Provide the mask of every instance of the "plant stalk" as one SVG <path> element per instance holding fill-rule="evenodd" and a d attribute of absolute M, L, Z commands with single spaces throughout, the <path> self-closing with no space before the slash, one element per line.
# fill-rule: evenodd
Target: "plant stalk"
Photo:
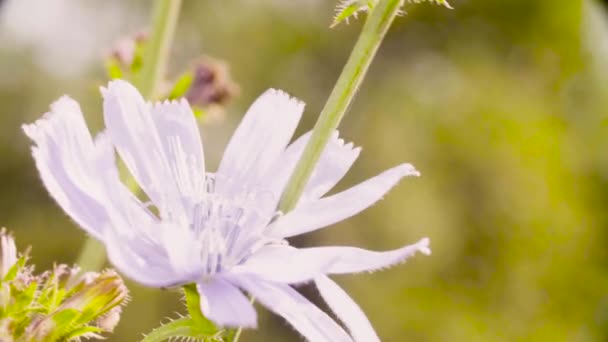
<path fill-rule="evenodd" d="M 143 57 L 144 62 L 141 71 L 136 79 L 136 85 L 144 97 L 150 99 L 154 98 L 161 82 L 165 74 L 167 67 L 170 49 L 179 17 L 182 0 L 157 0 L 154 12 L 153 22 L 151 35 L 149 40 L 146 44 Z"/>
<path fill-rule="evenodd" d="M 337 127 L 346 112 L 358 90 L 381 43 L 403 3 L 403 0 L 385 0 L 379 2 L 372 10 L 366 21 L 356 44 L 313 129 L 312 135 L 288 183 L 280 201 L 279 210 L 285 213 L 291 211 L 296 205 L 319 159 L 333 132 Z"/>

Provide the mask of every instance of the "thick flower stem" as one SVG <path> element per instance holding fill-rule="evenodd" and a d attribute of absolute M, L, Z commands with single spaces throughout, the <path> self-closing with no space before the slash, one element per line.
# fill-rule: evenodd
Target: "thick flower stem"
<path fill-rule="evenodd" d="M 144 55 L 144 63 L 141 71 L 136 80 L 136 85 L 146 98 L 153 98 L 163 78 L 167 65 L 170 48 L 178 19 L 181 6 L 181 0 L 157 0 L 155 5 L 151 36 L 145 48 Z M 83 271 L 90 271 L 99 270 L 105 262 L 106 258 L 103 246 L 97 241 L 92 238 L 88 238 L 77 260 L 77 264 L 80 265 Z M 134 182 L 130 182 L 129 187 L 138 187 Z"/>
<path fill-rule="evenodd" d="M 279 208 L 282 212 L 289 212 L 295 207 L 332 133 L 337 127 L 353 99 L 384 37 L 403 4 L 403 0 L 382 0 L 376 5 L 368 16 L 358 40 L 312 131 L 312 135 L 292 175 L 281 200 Z"/>

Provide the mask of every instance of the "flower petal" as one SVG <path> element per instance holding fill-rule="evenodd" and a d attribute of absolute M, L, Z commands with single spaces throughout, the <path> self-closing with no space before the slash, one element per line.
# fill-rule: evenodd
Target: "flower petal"
<path fill-rule="evenodd" d="M 342 288 L 326 276 L 316 278 L 315 283 L 322 297 L 337 317 L 342 321 L 349 331 L 355 342 L 375 342 L 380 340 L 365 314 L 362 310 Z"/>
<path fill-rule="evenodd" d="M 405 176 L 419 176 L 418 171 L 410 164 L 402 164 L 368 180 L 340 193 L 298 206 L 293 211 L 278 219 L 272 229 L 273 235 L 284 238 L 299 235 L 325 227 L 350 217 L 362 211 L 376 202 Z"/>
<path fill-rule="evenodd" d="M 181 209 L 174 204 L 180 198 L 175 180 L 171 173 L 171 167 L 166 151 L 152 115 L 150 105 L 146 103 L 140 93 L 128 82 L 117 80 L 109 83 L 107 89 L 102 89 L 104 100 L 104 116 L 107 130 L 121 157 L 139 184 L 154 203 L 158 206 L 162 216 L 166 216 L 168 211 Z"/>
<path fill-rule="evenodd" d="M 339 182 L 350 168 L 359 155 L 360 148 L 353 148 L 353 143 L 345 144 L 343 140 L 339 138 L 339 131 L 334 131 L 319 160 L 304 190 L 300 203 L 318 199 L 326 193 Z M 273 182 L 273 192 L 281 194 L 289 178 L 292 174 L 298 161 L 302 155 L 303 151 L 311 136 L 311 132 L 308 132 L 297 139 L 291 144 L 287 148 L 277 160 L 265 178 Z"/>
<path fill-rule="evenodd" d="M 193 203 L 205 190 L 205 168 L 203 148 L 197 123 L 191 108 L 186 100 L 156 103 L 151 108 L 151 114 L 158 132 L 172 176 L 187 207 L 192 207 Z"/>
<path fill-rule="evenodd" d="M 334 187 L 344 176 L 358 157 L 360 153 L 360 147 L 354 148 L 352 143 L 345 144 L 343 139 L 339 139 L 338 131 L 335 131 L 330 141 L 325 148 L 304 190 L 300 203 L 304 203 L 309 201 L 318 199 Z"/>
<path fill-rule="evenodd" d="M 102 237 L 102 230 L 109 222 L 104 206 L 103 186 L 100 179 L 100 172 L 107 168 L 116 168 L 106 160 L 113 160 L 113 150 L 108 141 L 104 140 L 94 143 L 89 132 L 77 102 L 67 97 L 62 97 L 51 106 L 51 111 L 34 123 L 22 126 L 25 133 L 38 145 L 32 148 L 34 158 L 44 184 L 50 194 L 67 214 L 89 233 L 97 238 Z"/>
<path fill-rule="evenodd" d="M 217 189 L 227 194 L 232 194 L 244 187 L 257 183 L 266 173 L 275 161 L 285 149 L 290 140 L 303 112 L 304 104 L 279 90 L 270 89 L 260 96 L 250 107 L 230 141 L 224 153 L 217 174 L 221 176 L 217 181 Z"/>
<path fill-rule="evenodd" d="M 152 287 L 172 287 L 184 283 L 187 279 L 181 278 L 174 272 L 170 266 L 167 258 L 157 246 L 150 243 L 143 239 L 139 239 L 120 237 L 112 232 L 106 231 L 103 239 L 105 244 L 109 260 L 117 269 L 127 277 L 141 284 Z"/>
<path fill-rule="evenodd" d="M 238 327 L 253 328 L 257 327 L 257 315 L 254 307 L 250 300 L 237 288 L 225 280 L 216 277 L 208 282 L 198 282 L 197 288 L 201 296 L 201 310 L 206 317 L 218 325 L 225 327 Z"/>
<path fill-rule="evenodd" d="M 304 255 L 295 248 L 287 245 L 270 245 L 261 248 L 252 255 L 244 264 L 238 265 L 232 268 L 231 272 L 237 274 L 247 274 L 254 275 L 269 281 L 292 284 L 306 282 L 326 273 L 329 269 L 333 261 L 332 259 L 311 259 L 308 254 Z"/>
<path fill-rule="evenodd" d="M 286 319 L 295 329 L 309 341 L 318 342 L 341 342 L 352 341 L 349 335 L 331 318 L 312 303 L 288 285 L 262 281 L 252 277 L 239 277 L 234 280 L 238 285 L 249 293 L 270 310 Z"/>
<path fill-rule="evenodd" d="M 196 277 L 192 273 L 176 268 L 171 259 L 167 250 L 170 246 L 166 240 L 165 227 L 120 181 L 117 172 L 107 173 L 100 178 L 104 181 L 104 188 L 108 203 L 106 207 L 110 222 L 102 238 L 107 250 L 109 259 L 114 266 L 130 278 L 145 285 L 155 287 L 168 287 L 191 281 Z"/>
<path fill-rule="evenodd" d="M 393 265 L 404 261 L 418 252 L 425 254 L 430 254 L 429 243 L 429 238 L 424 238 L 414 244 L 402 247 L 403 248 L 382 252 L 372 251 L 354 247 L 320 247 L 295 249 L 293 259 L 298 261 L 298 264 L 294 264 L 294 268 L 309 263 L 317 264 L 325 262 L 330 265 L 326 270 L 326 274 L 343 274 L 377 270 L 383 268 L 389 267 Z"/>
<path fill-rule="evenodd" d="M 17 255 L 17 250 L 14 238 L 3 228 L 0 231 L 0 279 L 4 278 L 9 271 L 18 260 Z"/>

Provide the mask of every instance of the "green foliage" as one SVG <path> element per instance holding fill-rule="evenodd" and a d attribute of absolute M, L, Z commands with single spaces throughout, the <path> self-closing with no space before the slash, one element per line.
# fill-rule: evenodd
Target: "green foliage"
<path fill-rule="evenodd" d="M 190 341 L 211 342 L 221 342 L 225 340 L 222 337 L 224 330 L 219 329 L 202 314 L 200 307 L 200 297 L 195 284 L 188 284 L 183 287 L 185 299 L 189 317 L 183 317 L 169 322 L 155 329 L 143 338 L 142 342 L 157 342 L 174 339 L 178 339 Z"/>
<path fill-rule="evenodd" d="M 186 72 L 180 76 L 175 82 L 171 91 L 168 96 L 169 99 L 177 99 L 185 96 L 188 91 L 191 87 L 194 81 L 194 74 L 191 72 Z"/>
<path fill-rule="evenodd" d="M 0 279 L 0 341 L 78 341 L 83 338 L 101 338 L 102 333 L 112 331 L 120 315 L 120 307 L 127 300 L 127 290 L 119 276 L 112 271 L 107 271 L 100 273 L 80 273 L 78 268 L 71 268 L 64 265 L 55 266 L 52 270 L 39 275 L 34 274 L 33 267 L 27 264 L 28 256 L 23 254 L 18 260 L 12 238 L 2 230 L 2 265 L 14 263 Z"/>
<path fill-rule="evenodd" d="M 334 17 L 333 21 L 330 27 L 334 27 L 343 22 L 348 23 L 349 19 L 354 16 L 355 20 L 360 12 L 368 12 L 372 10 L 377 5 L 380 0 L 342 0 L 336 7 L 336 13 Z M 448 8 L 452 9 L 452 8 L 447 0 L 409 0 L 409 2 L 418 3 L 426 2 L 430 2 L 438 5 L 442 5 Z"/>

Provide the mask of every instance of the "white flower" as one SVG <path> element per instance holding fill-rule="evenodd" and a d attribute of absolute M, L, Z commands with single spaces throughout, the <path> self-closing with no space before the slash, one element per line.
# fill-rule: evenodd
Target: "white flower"
<path fill-rule="evenodd" d="M 310 341 L 372 341 L 379 340 L 362 310 L 326 275 L 374 271 L 401 262 L 418 251 L 429 254 L 427 238 L 413 245 L 386 252 L 374 252 L 352 247 L 322 247 L 297 249 L 287 245 L 286 238 L 322 228 L 354 215 L 376 202 L 404 176 L 419 175 L 410 164 L 400 165 L 343 192 L 323 197 L 345 174 L 359 155 L 360 150 L 340 140 L 336 132 L 325 149 L 298 205 L 292 212 L 282 215 L 276 209 L 282 191 L 311 134 L 306 134 L 289 144 L 305 105 L 278 90 L 268 90 L 254 102 L 229 143 L 216 173 L 206 170 L 197 124 L 186 100 L 152 104 L 145 102 L 135 88 L 123 81 L 113 81 L 103 90 L 106 130 L 92 139 L 76 102 L 65 96 L 52 105 L 51 112 L 33 124 L 24 126 L 25 133 L 36 143 L 33 154 L 43 182 L 56 201 L 82 228 L 105 244 L 111 262 L 127 276 L 145 285 L 156 287 L 166 287 L 196 282 L 201 298 L 201 309 L 206 316 L 219 325 L 234 327 L 255 327 L 257 318 L 254 308 L 242 291 L 248 292 L 269 309 L 282 316 Z M 290 285 L 314 281 L 323 297 L 348 328 L 348 334 L 336 322 L 293 289 Z M 120 182 L 114 158 L 115 148 L 149 199 L 145 205 Z"/>

